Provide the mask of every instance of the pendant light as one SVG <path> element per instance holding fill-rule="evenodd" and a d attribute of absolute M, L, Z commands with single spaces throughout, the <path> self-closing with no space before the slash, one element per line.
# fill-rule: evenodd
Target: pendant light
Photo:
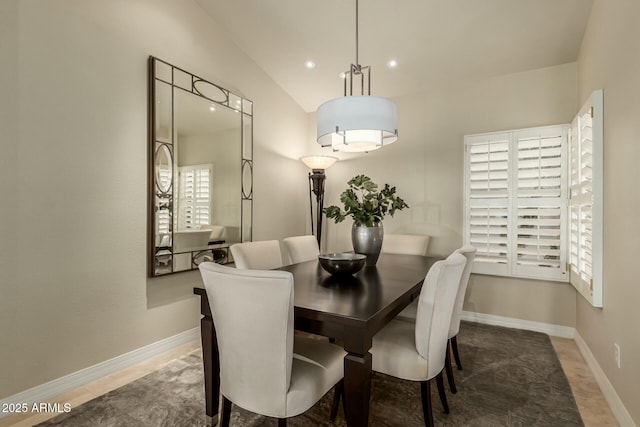
<path fill-rule="evenodd" d="M 371 96 L 371 66 L 363 66 L 359 64 L 358 51 L 358 0 L 356 0 L 356 60 L 344 74 L 344 96 L 325 102 L 318 107 L 317 114 L 317 142 L 324 147 L 331 147 L 334 151 L 353 152 L 367 152 L 375 150 L 397 141 L 397 117 L 396 106 L 394 102 L 386 98 Z M 360 95 L 354 95 L 354 80 L 359 78 Z"/>

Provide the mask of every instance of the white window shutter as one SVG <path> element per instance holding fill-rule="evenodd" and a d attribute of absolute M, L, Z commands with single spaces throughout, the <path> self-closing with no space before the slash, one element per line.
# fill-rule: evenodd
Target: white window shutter
<path fill-rule="evenodd" d="M 469 136 L 465 136 L 465 242 L 476 247 L 478 251 L 473 268 L 474 273 L 566 281 L 567 210 L 566 155 L 568 126 L 562 125 Z"/>
<path fill-rule="evenodd" d="M 467 221 L 465 221 L 467 242 L 477 248 L 476 261 L 473 268 L 475 273 L 506 275 L 509 271 L 510 256 L 508 235 L 509 223 L 509 188 L 508 184 L 510 179 L 509 154 L 510 137 L 509 133 L 471 136 L 465 138 L 466 154 L 466 213 Z"/>
<path fill-rule="evenodd" d="M 514 239 L 515 257 L 514 272 L 516 276 L 543 278 L 553 280 L 566 280 L 566 247 L 567 199 L 566 170 L 567 126 L 555 126 L 514 132 L 514 149 L 517 149 L 515 181 L 516 185 L 515 197 L 512 199 L 515 225 Z"/>
<path fill-rule="evenodd" d="M 570 250 L 569 256 L 571 283 L 594 307 L 603 307 L 603 288 L 602 265 L 603 237 L 602 223 L 603 207 L 603 91 L 595 91 L 583 106 L 571 124 L 569 157 L 570 215 Z"/>
<path fill-rule="evenodd" d="M 155 222 L 157 226 L 157 237 L 156 246 L 170 246 L 171 244 L 170 238 L 171 234 L 171 220 L 169 199 L 157 197 L 156 203 Z M 159 186 L 166 189 L 171 187 L 172 175 L 172 170 L 161 167 L 157 167 Z"/>
<path fill-rule="evenodd" d="M 158 229 L 158 235 L 164 236 L 169 234 L 171 230 L 170 229 L 170 218 L 169 209 L 164 208 L 156 210 L 156 222 Z"/>
<path fill-rule="evenodd" d="M 179 167 L 178 213 L 178 230 L 198 229 L 202 225 L 209 225 L 211 222 L 211 195 L 212 173 L 212 165 L 197 165 L 189 166 Z"/>

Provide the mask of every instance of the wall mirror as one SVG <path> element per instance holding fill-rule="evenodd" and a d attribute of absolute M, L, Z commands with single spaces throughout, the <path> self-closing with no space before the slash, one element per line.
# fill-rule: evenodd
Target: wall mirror
<path fill-rule="evenodd" d="M 151 277 L 196 269 L 201 262 L 210 261 L 229 263 L 233 261 L 228 248 L 235 243 L 252 239 L 253 133 L 253 103 L 221 87 L 155 57 L 149 57 L 149 167 L 148 270 Z"/>

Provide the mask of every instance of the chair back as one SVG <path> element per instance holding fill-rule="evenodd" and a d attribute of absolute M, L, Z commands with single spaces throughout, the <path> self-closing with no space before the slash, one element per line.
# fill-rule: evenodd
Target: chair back
<path fill-rule="evenodd" d="M 285 246 L 289 255 L 289 259 L 292 264 L 294 264 L 316 259 L 319 254 L 319 250 L 316 237 L 312 235 L 306 235 L 302 236 L 289 237 L 282 240 Z"/>
<path fill-rule="evenodd" d="M 386 234 L 385 232 L 383 239 L 381 252 L 384 253 L 403 254 L 412 255 L 426 255 L 427 250 L 430 238 L 430 236 L 424 235 L 392 234 Z"/>
<path fill-rule="evenodd" d="M 222 394 L 237 405 L 250 411 L 262 414 L 285 412 L 293 359 L 294 284 L 292 274 L 284 271 L 267 271 L 241 270 L 208 262 L 199 265 L 210 306 L 217 337 L 220 365 L 220 389 Z"/>
<path fill-rule="evenodd" d="M 415 332 L 416 349 L 420 355 L 428 361 L 428 378 L 435 377 L 444 367 L 448 336 L 452 313 L 460 281 L 466 261 L 464 256 L 454 251 L 446 260 L 436 262 L 427 273 L 419 298 Z"/>
<path fill-rule="evenodd" d="M 475 247 L 468 245 L 466 245 L 455 251 L 465 256 L 466 260 L 467 260 L 462 274 L 460 283 L 454 306 L 448 338 L 456 337 L 459 332 L 463 306 L 466 292 L 474 259 L 477 251 Z"/>
<path fill-rule="evenodd" d="M 235 264 L 236 268 L 241 269 L 266 270 L 282 267 L 283 264 L 279 241 L 275 240 L 261 241 L 238 243 L 231 246 L 230 248 Z"/>

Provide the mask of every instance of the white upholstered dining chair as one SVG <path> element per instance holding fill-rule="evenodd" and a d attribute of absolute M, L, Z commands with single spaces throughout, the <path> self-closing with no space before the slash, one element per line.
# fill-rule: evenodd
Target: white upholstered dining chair
<path fill-rule="evenodd" d="M 394 234 L 390 234 L 384 233 L 383 242 L 381 252 L 384 253 L 404 254 L 413 255 L 426 255 L 430 239 L 430 236 L 424 235 Z"/>
<path fill-rule="evenodd" d="M 452 350 L 458 370 L 462 370 L 457 343 L 457 336 L 459 332 L 462 315 L 462 311 L 471 271 L 477 250 L 474 246 L 466 245 L 456 250 L 456 252 L 464 256 L 467 260 L 460 282 L 453 311 L 448 339 L 445 366 L 449 387 L 452 393 L 457 393 L 453 371 L 450 358 L 450 353 Z M 397 319 L 410 322 L 416 322 L 417 305 L 415 301 L 397 315 Z"/>
<path fill-rule="evenodd" d="M 234 260 L 236 268 L 241 269 L 267 270 L 282 267 L 283 264 L 279 241 L 275 240 L 269 240 L 267 241 L 259 241 L 239 243 L 232 245 L 230 250 Z"/>
<path fill-rule="evenodd" d="M 457 343 L 457 336 L 459 332 L 465 296 L 473 264 L 477 250 L 474 246 L 466 245 L 455 251 L 466 257 L 467 260 L 464 268 L 454 306 L 448 337 L 446 360 L 446 373 L 450 389 L 452 393 L 457 393 L 453 372 L 451 365 L 450 350 L 452 350 L 458 370 L 462 370 L 462 367 L 459 355 Z"/>
<path fill-rule="evenodd" d="M 316 259 L 319 254 L 319 250 L 316 237 L 312 235 L 306 235 L 302 236 L 289 237 L 282 240 L 288 253 L 290 262 L 294 264 Z"/>
<path fill-rule="evenodd" d="M 420 382 L 423 412 L 426 426 L 433 426 L 430 386 L 431 379 L 436 378 L 439 394 L 445 413 L 449 412 L 443 381 L 448 334 L 459 283 L 466 263 L 466 257 L 454 251 L 446 260 L 436 262 L 427 273 L 418 301 L 417 321 L 413 323 L 394 319 L 373 337 L 372 355 L 373 371 L 393 376 L 401 379 Z"/>
<path fill-rule="evenodd" d="M 430 236 L 424 235 L 392 234 L 384 234 L 381 252 L 384 253 L 398 254 L 415 255 L 426 255 L 430 239 Z M 417 309 L 417 301 L 414 301 L 401 312 L 398 317 L 408 320 L 415 320 Z"/>
<path fill-rule="evenodd" d="M 220 389 L 223 399 L 221 415 L 221 427 L 229 426 L 232 403 L 249 411 L 279 419 L 279 426 L 286 426 L 286 419 L 301 414 L 310 408 L 332 388 L 336 386 L 336 396 L 341 394 L 345 351 L 339 347 L 324 341 L 294 336 L 294 282 L 292 273 L 281 271 L 241 270 L 207 262 L 199 266 L 209 302 L 217 337 L 220 365 Z M 335 397 L 331 417 L 335 417 L 339 400 Z"/>

